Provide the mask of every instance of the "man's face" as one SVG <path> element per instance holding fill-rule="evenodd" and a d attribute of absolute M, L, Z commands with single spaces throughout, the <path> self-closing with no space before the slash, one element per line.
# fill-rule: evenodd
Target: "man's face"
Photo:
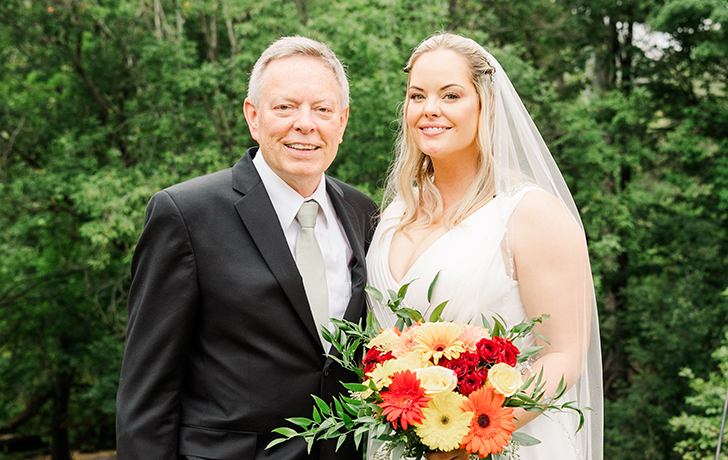
<path fill-rule="evenodd" d="M 334 160 L 348 120 L 349 107 L 341 107 L 339 88 L 334 73 L 320 59 L 306 56 L 296 56 L 278 59 L 270 62 L 263 72 L 263 82 L 260 101 L 256 106 L 247 98 L 245 102 L 245 116 L 252 136 L 259 144 L 266 163 L 290 186 L 304 197 L 310 196 L 315 190 L 323 173 Z"/>

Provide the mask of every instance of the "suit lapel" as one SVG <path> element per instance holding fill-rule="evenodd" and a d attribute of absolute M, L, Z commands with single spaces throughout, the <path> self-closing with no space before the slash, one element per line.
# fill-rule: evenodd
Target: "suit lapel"
<path fill-rule="evenodd" d="M 244 195 L 235 204 L 238 213 L 271 272 L 272 272 L 308 330 L 318 340 L 318 335 L 313 317 L 306 296 L 301 277 L 291 254 L 277 215 L 263 184 L 252 162 L 253 157 L 257 151 L 257 147 L 249 150 L 245 154 L 232 169 L 233 179 L 233 188 Z"/>
<path fill-rule="evenodd" d="M 327 176 L 327 190 L 335 209 L 344 229 L 353 253 L 353 258 L 351 271 L 352 295 L 343 318 L 353 322 L 358 322 L 364 310 L 364 301 L 366 277 L 366 271 L 363 238 L 358 221 L 357 214 L 350 204 L 344 200 L 343 192 L 339 186 Z"/>

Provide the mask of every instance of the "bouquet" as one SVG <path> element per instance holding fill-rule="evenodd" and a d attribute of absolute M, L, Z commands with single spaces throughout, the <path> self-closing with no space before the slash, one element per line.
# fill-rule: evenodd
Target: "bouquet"
<path fill-rule="evenodd" d="M 339 353 L 330 356 L 343 366 L 359 375 L 361 384 L 344 384 L 350 394 L 337 396 L 331 405 L 316 396 L 312 418 L 291 418 L 287 420 L 298 428 L 281 427 L 273 431 L 283 436 L 270 443 L 268 448 L 294 437 L 304 437 L 310 449 L 314 441 L 320 439 L 336 439 L 339 447 L 350 434 L 358 447 L 366 435 L 372 438 L 371 446 L 377 453 L 375 458 L 398 459 L 405 457 L 421 458 L 425 452 L 464 449 L 474 458 L 497 460 L 518 458 L 518 447 L 539 444 L 538 440 L 525 434 L 515 432 L 514 409 L 519 407 L 528 411 L 574 410 L 578 413 L 583 424 L 583 413 L 572 402 L 556 403 L 566 390 L 563 378 L 553 398 L 545 395 L 543 373 L 523 380 L 522 373 L 543 347 L 519 347 L 522 338 L 531 333 L 534 327 L 549 316 L 543 315 L 507 329 L 501 318 L 495 318 L 492 328 L 486 318 L 482 318 L 483 327 L 442 321 L 440 316 L 447 302 L 437 305 L 426 322 L 418 311 L 403 307 L 403 301 L 410 283 L 395 292 L 390 290 L 386 304 L 398 318 L 395 327 L 382 330 L 370 314 L 366 326 L 332 318 L 336 331 L 324 330 L 324 337 Z M 369 295 L 380 303 L 384 302 L 383 294 L 368 286 Z M 437 279 L 437 275 L 428 289 L 428 302 Z M 362 345 L 364 349 L 362 363 L 356 358 Z"/>

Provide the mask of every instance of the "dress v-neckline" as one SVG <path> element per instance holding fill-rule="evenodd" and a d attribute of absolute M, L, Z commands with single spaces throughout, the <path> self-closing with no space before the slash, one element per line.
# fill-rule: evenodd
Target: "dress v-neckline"
<path fill-rule="evenodd" d="M 469 215 L 454 227 L 448 230 L 429 245 L 414 261 L 405 272 L 401 279 L 397 281 L 392 273 L 389 259 L 392 241 L 395 233 L 393 231 L 386 240 L 385 254 L 386 270 L 387 274 L 398 288 L 401 284 L 418 264 L 425 255 L 442 240 L 452 233 L 452 231 L 458 228 L 486 208 L 492 203 L 496 201 L 497 197 L 495 197 Z"/>

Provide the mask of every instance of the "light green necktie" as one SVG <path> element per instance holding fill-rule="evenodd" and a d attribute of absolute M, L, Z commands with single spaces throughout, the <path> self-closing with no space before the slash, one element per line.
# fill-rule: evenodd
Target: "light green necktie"
<path fill-rule="evenodd" d="M 319 207 L 318 203 L 312 199 L 304 202 L 296 216 L 300 226 L 296 242 L 296 264 L 302 277 L 306 293 L 321 341 L 326 346 L 321 334 L 321 327 L 328 327 L 329 320 L 328 301 L 328 294 L 324 261 L 323 256 L 315 235 L 316 219 Z"/>

